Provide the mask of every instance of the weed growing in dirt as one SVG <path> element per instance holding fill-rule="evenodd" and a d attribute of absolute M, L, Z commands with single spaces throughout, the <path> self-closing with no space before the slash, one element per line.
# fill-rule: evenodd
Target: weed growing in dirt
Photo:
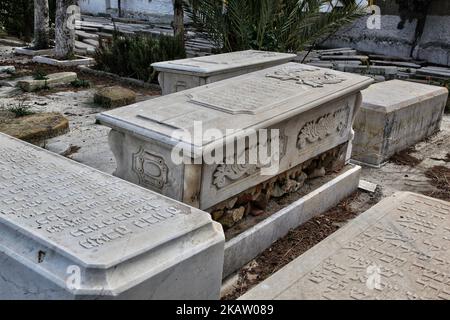
<path fill-rule="evenodd" d="M 6 110 L 10 112 L 14 113 L 17 118 L 30 115 L 35 114 L 35 112 L 31 110 L 31 107 L 25 99 L 23 99 L 13 105 L 9 105 L 6 107 L 2 107 Z"/>
<path fill-rule="evenodd" d="M 82 79 L 78 79 L 71 82 L 71 85 L 76 88 L 89 88 L 91 85 L 89 81 L 87 80 Z"/>
<path fill-rule="evenodd" d="M 41 70 L 42 69 L 38 69 L 34 72 L 33 77 L 33 79 L 36 80 L 48 80 L 47 73 Z"/>

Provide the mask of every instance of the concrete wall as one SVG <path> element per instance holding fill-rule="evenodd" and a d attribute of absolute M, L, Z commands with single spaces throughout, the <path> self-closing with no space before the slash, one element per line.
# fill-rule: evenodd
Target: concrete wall
<path fill-rule="evenodd" d="M 121 3 L 123 16 L 149 20 L 153 22 L 161 22 L 170 23 L 173 18 L 173 9 L 172 0 L 122 0 Z M 116 16 L 118 12 L 118 7 L 117 0 L 79 0 L 82 13 L 97 15 L 100 14 L 111 14 L 112 16 Z"/>
<path fill-rule="evenodd" d="M 351 25 L 343 28 L 324 44 L 326 47 L 345 47 L 349 46 L 362 51 L 379 54 L 383 54 L 402 57 L 410 57 L 412 52 L 413 58 L 426 60 L 431 63 L 450 66 L 450 1 L 438 0 L 434 0 L 431 5 L 422 36 L 417 42 L 418 46 L 414 48 L 417 19 L 411 22 L 407 21 L 403 29 L 397 29 L 400 18 L 398 15 L 398 5 L 393 1 L 378 1 L 381 11 L 381 29 L 369 29 L 367 25 L 368 16 L 361 18 Z"/>

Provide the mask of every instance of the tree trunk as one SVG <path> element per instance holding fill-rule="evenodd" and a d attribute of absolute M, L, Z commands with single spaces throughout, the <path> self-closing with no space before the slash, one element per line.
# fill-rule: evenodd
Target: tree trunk
<path fill-rule="evenodd" d="M 48 0 L 34 0 L 34 49 L 45 49 L 49 48 L 49 5 Z"/>
<path fill-rule="evenodd" d="M 76 7 L 70 7 L 76 5 L 77 5 L 78 0 L 57 0 L 56 16 L 55 25 L 55 54 L 56 58 L 61 60 L 69 58 L 74 55 L 75 33 L 75 17 L 79 14 L 79 10 L 69 10 Z"/>
<path fill-rule="evenodd" d="M 173 25 L 174 33 L 175 36 L 179 36 L 184 45 L 184 15 L 183 4 L 183 0 L 173 0 L 174 12 L 174 21 Z"/>
<path fill-rule="evenodd" d="M 118 14 L 119 18 L 122 17 L 122 9 L 121 0 L 118 0 Z"/>

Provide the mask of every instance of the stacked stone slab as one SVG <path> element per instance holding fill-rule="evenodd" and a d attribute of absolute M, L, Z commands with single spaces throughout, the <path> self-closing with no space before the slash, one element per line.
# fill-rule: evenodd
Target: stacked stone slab
<path fill-rule="evenodd" d="M 286 63 L 294 59 L 297 55 L 281 53 L 249 50 L 209 56 L 162 62 L 152 64 L 152 67 L 159 72 L 159 82 L 161 86 L 163 95 L 173 93 L 230 78 L 255 71 Z"/>
<path fill-rule="evenodd" d="M 224 236 L 220 225 L 213 222 L 208 214 L 119 179 L 102 173 L 0 133 L 0 299 L 218 299 L 221 283 L 224 243 Z"/>
<path fill-rule="evenodd" d="M 311 249 L 241 297 L 242 300 L 288 299 L 323 299 L 340 300 L 344 299 L 365 300 L 388 300 L 397 299 L 406 300 L 439 299 L 450 300 L 450 277 L 448 273 L 450 266 L 450 253 L 448 246 L 450 235 L 450 203 L 417 194 L 407 193 L 398 193 L 384 200 Z"/>
<path fill-rule="evenodd" d="M 342 145 L 346 148 L 353 135 L 352 128 L 353 118 L 361 103 L 360 91 L 372 83 L 370 78 L 293 63 L 289 63 L 242 76 L 102 113 L 96 118 L 103 124 L 113 128 L 110 135 L 110 146 L 115 155 L 118 167 L 114 175 L 202 209 L 207 209 L 301 164 L 308 160 L 336 147 Z M 273 173 L 264 173 L 265 165 L 244 160 L 244 164 L 238 164 L 238 158 L 265 146 L 269 149 L 273 139 L 270 132 L 260 141 L 245 141 L 251 132 L 262 129 L 279 129 L 277 137 L 278 142 L 279 170 Z M 225 156 L 212 164 L 208 157 L 220 152 Z M 244 142 L 245 148 L 236 151 L 235 142 Z M 203 135 L 208 130 L 216 130 L 216 134 L 209 137 Z M 183 159 L 174 161 L 173 151 L 177 154 L 182 154 Z M 231 134 L 230 129 L 236 130 Z"/>
<path fill-rule="evenodd" d="M 363 96 L 363 105 L 354 123 L 355 135 L 352 158 L 360 162 L 371 165 L 379 166 L 396 153 L 409 147 L 431 135 L 439 130 L 444 110 L 447 102 L 448 92 L 446 88 L 398 80 L 394 80 L 375 84 L 362 92 Z"/>

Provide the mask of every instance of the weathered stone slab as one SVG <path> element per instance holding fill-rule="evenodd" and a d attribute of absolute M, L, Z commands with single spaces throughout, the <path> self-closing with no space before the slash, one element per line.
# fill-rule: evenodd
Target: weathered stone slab
<path fill-rule="evenodd" d="M 412 193 L 398 193 L 384 200 L 311 249 L 240 298 L 244 300 L 287 299 L 376 300 L 385 300 L 398 299 L 405 300 L 434 299 L 450 300 L 449 274 L 450 264 L 450 251 L 448 247 L 450 236 L 450 203 Z"/>
<path fill-rule="evenodd" d="M 69 123 L 67 119 L 59 113 L 39 113 L 17 118 L 11 118 L 0 122 L 0 131 L 6 134 L 25 141 L 36 144 L 39 144 L 47 139 L 61 135 L 69 131 Z"/>
<path fill-rule="evenodd" d="M 94 96 L 94 102 L 106 108 L 115 108 L 120 107 L 134 103 L 136 100 L 136 96 L 135 92 L 129 89 L 119 86 L 108 87 L 102 88 L 97 91 Z"/>
<path fill-rule="evenodd" d="M 202 209 L 207 209 L 299 165 L 312 158 L 341 145 L 346 145 L 352 138 L 352 121 L 360 103 L 360 90 L 367 87 L 373 80 L 365 77 L 294 63 L 289 63 L 190 90 L 102 113 L 96 117 L 103 124 L 113 128 L 110 135 L 110 145 L 116 157 L 118 167 L 114 175 Z M 270 156 L 266 151 L 266 165 L 259 161 L 249 162 L 247 155 L 261 149 L 262 154 L 272 143 L 278 139 L 278 148 Z M 280 131 L 270 131 L 259 139 L 248 139 L 250 134 L 261 134 L 259 129 L 276 129 Z M 268 161 L 275 172 L 267 174 Z M 236 150 L 235 145 L 236 140 L 242 145 L 242 150 Z M 175 153 L 182 154 L 182 158 L 174 157 Z M 242 164 L 236 162 L 246 156 Z M 274 161 L 277 152 L 279 161 Z"/>
<path fill-rule="evenodd" d="M 212 222 L 209 214 L 164 197 L 119 179 L 4 135 L 0 134 L 0 299 L 219 299 L 223 259 L 224 236 L 220 226 Z"/>
<path fill-rule="evenodd" d="M 326 55 L 321 55 L 320 59 L 323 60 L 354 60 L 364 62 L 369 60 L 369 58 L 368 56 L 360 55 L 342 55 L 328 54 Z"/>
<path fill-rule="evenodd" d="M 85 65 L 91 65 L 95 64 L 95 60 L 92 58 L 80 56 L 77 56 L 76 58 L 69 60 L 58 60 L 50 56 L 46 56 L 44 55 L 42 56 L 37 56 L 33 57 L 33 61 L 37 63 L 39 63 L 57 66 L 62 67 L 78 66 Z"/>
<path fill-rule="evenodd" d="M 421 68 L 421 65 L 414 63 L 410 62 L 398 61 L 391 61 L 375 60 L 371 60 L 371 64 L 372 63 L 376 65 L 387 66 L 393 66 L 407 68 L 411 68 L 416 69 Z"/>
<path fill-rule="evenodd" d="M 152 65 L 156 71 L 160 72 L 159 79 L 163 95 L 173 93 L 230 78 L 244 74 L 282 64 L 297 58 L 295 54 L 289 54 L 251 50 L 246 51 L 235 52 L 210 56 L 154 63 Z"/>
<path fill-rule="evenodd" d="M 363 105 L 356 118 L 354 126 L 355 136 L 352 158 L 358 161 L 372 165 L 379 166 L 395 153 L 407 148 L 424 139 L 439 130 L 449 91 L 446 88 L 399 80 L 393 80 L 375 84 L 363 91 Z"/>
<path fill-rule="evenodd" d="M 337 70 L 345 72 L 357 73 L 361 74 L 374 75 L 379 75 L 384 76 L 391 79 L 395 77 L 398 72 L 398 68 L 394 66 L 362 66 L 346 64 L 337 64 L 336 69 Z"/>
<path fill-rule="evenodd" d="M 431 76 L 445 78 L 450 78 L 450 69 L 446 68 L 429 67 L 425 67 L 418 70 L 417 69 L 417 74 L 428 76 Z"/>
<path fill-rule="evenodd" d="M 18 82 L 18 86 L 23 90 L 28 92 L 37 90 L 45 88 L 51 88 L 56 86 L 68 84 L 77 79 L 77 74 L 74 72 L 62 72 L 58 73 L 47 75 L 45 80 L 22 80 Z"/>
<path fill-rule="evenodd" d="M 36 50 L 32 48 L 28 47 L 15 47 L 14 50 L 15 54 L 31 56 L 51 55 L 52 55 L 54 50 L 53 48 Z"/>

